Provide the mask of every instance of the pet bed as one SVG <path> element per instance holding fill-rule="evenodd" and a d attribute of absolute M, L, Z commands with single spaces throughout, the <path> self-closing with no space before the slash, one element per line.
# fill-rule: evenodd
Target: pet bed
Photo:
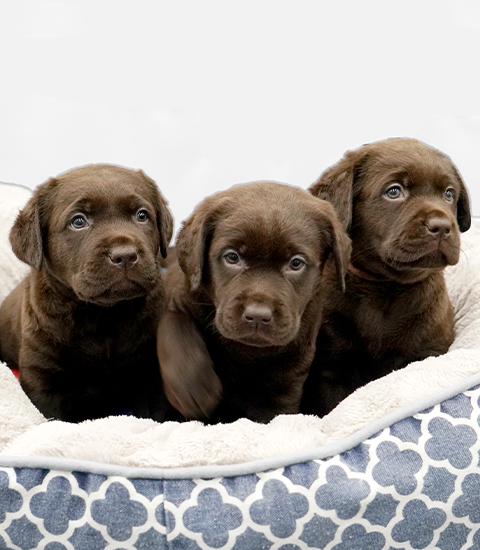
<path fill-rule="evenodd" d="M 318 548 L 326 550 L 404 550 L 430 548 L 445 550 L 480 550 L 480 230 L 474 227 L 462 237 L 461 263 L 447 270 L 447 284 L 456 314 L 456 340 L 447 354 L 412 364 L 356 391 L 323 419 L 301 415 L 279 416 L 265 426 L 243 419 L 228 425 L 205 426 L 198 422 L 161 424 L 131 417 L 111 417 L 75 425 L 45 419 L 27 398 L 10 370 L 0 363 L 0 548 L 60 550 L 160 549 L 291 550 Z M 0 302 L 28 270 L 13 256 L 8 245 L 8 232 L 16 214 L 31 192 L 18 186 L 0 185 Z"/>

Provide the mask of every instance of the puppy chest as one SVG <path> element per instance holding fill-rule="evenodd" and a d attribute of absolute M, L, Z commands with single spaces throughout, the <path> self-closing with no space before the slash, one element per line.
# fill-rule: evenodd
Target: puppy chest
<path fill-rule="evenodd" d="M 135 363 L 151 353 L 154 348 L 155 325 L 154 320 L 148 317 L 139 318 L 126 312 L 106 310 L 92 316 L 85 316 L 81 319 L 77 319 L 71 332 L 69 341 L 64 350 L 65 357 L 76 357 L 78 363 L 93 365 L 96 369 L 100 366 L 114 368 L 124 364 Z"/>
<path fill-rule="evenodd" d="M 407 349 L 422 345 L 425 335 L 424 313 L 411 307 L 410 298 L 407 296 L 402 299 L 395 298 L 380 300 L 376 297 L 365 297 L 359 301 L 355 313 L 355 324 L 360 335 L 371 352 L 376 354 L 381 353 L 386 349 Z"/>

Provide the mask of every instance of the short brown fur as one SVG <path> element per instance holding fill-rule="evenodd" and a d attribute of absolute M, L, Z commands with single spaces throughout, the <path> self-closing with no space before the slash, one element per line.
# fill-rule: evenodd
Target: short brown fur
<path fill-rule="evenodd" d="M 165 391 L 171 402 L 185 417 L 227 422 L 243 417 L 266 423 L 278 413 L 297 413 L 304 382 L 314 353 L 324 297 L 326 291 L 322 274 L 325 262 L 332 262 L 332 284 L 342 287 L 351 245 L 330 204 L 316 199 L 303 190 L 273 182 L 256 182 L 234 187 L 205 199 L 183 225 L 176 242 L 177 265 L 168 268 L 166 289 L 170 299 L 158 333 L 158 350 Z"/>
<path fill-rule="evenodd" d="M 334 205 L 352 240 L 352 259 L 346 279 L 346 293 L 333 291 L 325 306 L 325 320 L 318 339 L 316 356 L 306 383 L 301 412 L 325 415 L 357 387 L 417 360 L 445 353 L 454 339 L 454 315 L 445 285 L 443 269 L 458 262 L 460 251 L 460 233 L 470 227 L 470 211 L 467 191 L 458 171 L 446 155 L 414 139 L 392 138 L 350 151 L 335 165 L 328 169 L 310 189 L 315 196 L 329 201 Z"/>
<path fill-rule="evenodd" d="M 12 368 L 19 368 L 22 387 L 44 416 L 69 421 L 79 421 L 123 412 L 163 420 L 170 408 L 162 393 L 155 342 L 157 324 L 166 299 L 160 264 L 172 235 L 173 221 L 165 200 L 152 180 L 142 172 L 109 165 L 90 165 L 67 172 L 40 185 L 15 221 L 9 237 L 15 254 L 32 267 L 30 274 L 6 299 L 0 310 L 1 355 Z"/>

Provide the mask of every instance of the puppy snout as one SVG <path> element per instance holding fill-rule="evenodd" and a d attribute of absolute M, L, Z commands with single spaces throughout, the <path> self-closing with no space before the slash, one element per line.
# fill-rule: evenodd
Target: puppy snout
<path fill-rule="evenodd" d="M 131 269 L 138 261 L 138 252 L 136 248 L 132 246 L 124 245 L 122 246 L 118 246 L 113 248 L 109 251 L 108 258 L 111 264 L 120 269 L 127 270 Z"/>
<path fill-rule="evenodd" d="M 273 313 L 270 307 L 265 304 L 261 304 L 257 302 L 252 302 L 246 306 L 245 310 L 243 313 L 243 317 L 247 323 L 253 327 L 259 327 L 269 325 L 272 321 L 273 317 Z"/>
<path fill-rule="evenodd" d="M 439 240 L 443 240 L 449 237 L 451 233 L 453 228 L 452 223 L 448 219 L 437 217 L 433 217 L 429 219 L 425 223 L 427 230 L 427 232 Z"/>
<path fill-rule="evenodd" d="M 273 318 L 273 314 L 272 310 L 268 305 L 260 303 L 254 302 L 247 305 L 243 314 L 244 320 L 251 326 L 257 328 L 268 325 L 270 324 Z"/>

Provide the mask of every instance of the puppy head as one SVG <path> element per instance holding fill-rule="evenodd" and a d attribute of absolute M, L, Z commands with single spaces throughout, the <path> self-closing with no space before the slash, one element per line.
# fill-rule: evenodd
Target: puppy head
<path fill-rule="evenodd" d="M 103 305 L 110 305 L 118 301 L 144 295 L 158 283 L 160 254 L 164 256 L 172 235 L 173 221 L 166 202 L 153 181 L 142 172 L 109 165 L 89 165 L 63 174 L 39 186 L 16 220 L 10 234 L 10 242 L 17 257 L 37 270 L 43 270 L 72 290 L 82 300 Z"/>
<path fill-rule="evenodd" d="M 328 169 L 310 189 L 311 193 L 332 203 L 352 239 L 352 264 L 367 271 L 398 281 L 412 282 L 458 262 L 460 249 L 459 232 L 468 230 L 471 222 L 468 194 L 459 172 L 447 156 L 435 149 L 413 139 L 394 138 L 366 145 L 355 151 L 350 151 L 335 165 Z"/>
<path fill-rule="evenodd" d="M 308 305 L 321 289 L 321 277 L 323 266 L 330 256 L 335 262 L 339 284 L 343 285 L 344 274 L 350 253 L 350 243 L 331 205 L 311 196 L 303 190 L 272 182 L 257 182 L 237 186 L 208 198 L 200 204 L 179 232 L 176 245 L 179 263 L 189 281 L 192 290 L 204 289 L 216 307 L 215 327 L 224 338 L 257 347 L 284 346 L 295 338 L 299 330 L 302 317 Z"/>

